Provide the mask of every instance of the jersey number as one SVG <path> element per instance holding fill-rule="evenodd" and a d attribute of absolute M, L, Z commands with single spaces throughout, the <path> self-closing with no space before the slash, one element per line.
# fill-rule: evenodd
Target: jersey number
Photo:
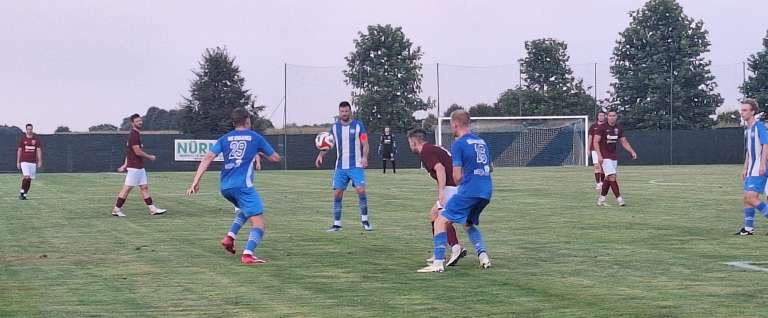
<path fill-rule="evenodd" d="M 476 159 L 477 163 L 487 164 L 488 162 L 486 146 L 482 144 L 475 144 L 474 146 L 476 154 Z"/>
<path fill-rule="evenodd" d="M 230 152 L 229 159 L 232 159 L 241 160 L 244 156 L 247 146 L 247 145 L 246 141 L 234 141 L 230 143 Z"/>

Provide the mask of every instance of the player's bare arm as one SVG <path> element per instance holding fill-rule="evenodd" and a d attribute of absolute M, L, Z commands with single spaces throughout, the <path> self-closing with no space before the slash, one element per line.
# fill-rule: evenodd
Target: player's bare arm
<path fill-rule="evenodd" d="M 189 197 L 191 195 L 199 192 L 199 184 L 201 179 L 216 156 L 213 152 L 208 152 L 205 156 L 201 161 L 199 165 L 190 187 L 186 190 L 185 195 Z"/>
<path fill-rule="evenodd" d="M 633 160 L 636 160 L 638 156 L 637 155 L 637 154 L 631 146 L 626 137 L 622 137 L 620 140 L 621 143 L 625 150 L 627 150 L 631 155 Z"/>
<path fill-rule="evenodd" d="M 762 147 L 761 159 L 759 167 L 759 175 L 763 176 L 764 174 L 765 176 L 766 168 L 766 162 L 768 159 L 768 148 L 768 144 L 764 144 L 760 146 Z"/>
<path fill-rule="evenodd" d="M 133 144 L 132 149 L 136 155 L 148 160 L 154 161 L 156 158 L 156 156 L 149 154 L 143 151 L 139 145 L 134 145 Z"/>
<path fill-rule="evenodd" d="M 271 155 L 265 158 L 271 162 L 279 162 L 281 159 L 280 155 L 275 152 Z"/>
<path fill-rule="evenodd" d="M 322 166 L 323 161 L 325 154 L 326 156 L 327 151 L 319 151 L 318 155 L 315 162 L 316 167 L 319 168 Z"/>
<path fill-rule="evenodd" d="M 21 161 L 22 149 L 20 146 L 17 150 L 17 158 L 16 165 L 18 170 L 21 170 Z"/>
<path fill-rule="evenodd" d="M 453 178 L 456 185 L 458 185 L 461 183 L 463 175 L 463 171 L 462 167 L 453 167 Z"/>
<path fill-rule="evenodd" d="M 37 167 L 42 169 L 43 165 L 42 148 L 38 147 L 36 151 L 37 153 Z"/>
<path fill-rule="evenodd" d="M 742 173 L 741 177 L 743 182 L 745 180 L 748 172 L 748 162 L 749 154 L 750 153 L 746 152 L 745 153 L 744 159 L 745 157 L 744 164 Z"/>
<path fill-rule="evenodd" d="M 369 145 L 367 137 L 367 135 L 363 135 L 361 136 L 362 148 L 362 153 L 361 164 L 363 168 L 367 168 L 368 164 Z"/>
<path fill-rule="evenodd" d="M 593 139 L 593 150 L 594 148 L 597 154 L 598 162 L 598 163 L 602 165 L 603 160 L 602 155 L 600 149 L 599 143 L 601 139 L 601 136 L 599 135 L 595 135 Z"/>
<path fill-rule="evenodd" d="M 435 164 L 434 169 L 436 174 L 437 180 L 437 185 L 438 201 L 440 205 L 444 207 L 446 203 L 446 197 L 444 192 L 447 180 L 445 167 L 439 162 Z"/>

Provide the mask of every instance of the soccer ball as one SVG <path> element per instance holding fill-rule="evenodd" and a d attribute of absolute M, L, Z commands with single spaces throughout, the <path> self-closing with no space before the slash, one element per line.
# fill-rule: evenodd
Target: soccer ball
<path fill-rule="evenodd" d="M 332 135 L 330 133 L 326 132 L 321 132 L 316 136 L 315 140 L 315 144 L 317 149 L 322 151 L 326 151 L 330 149 L 334 146 L 334 139 Z"/>

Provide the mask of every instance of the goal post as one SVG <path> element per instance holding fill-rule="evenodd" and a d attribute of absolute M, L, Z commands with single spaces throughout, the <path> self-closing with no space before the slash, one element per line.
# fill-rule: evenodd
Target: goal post
<path fill-rule="evenodd" d="M 484 138 L 489 145 L 493 158 L 494 165 L 498 167 L 555 166 L 587 166 L 589 154 L 588 139 L 588 116 L 532 116 L 528 117 L 471 117 L 471 130 Z M 437 127 L 435 139 L 437 144 L 449 149 L 454 139 L 452 133 L 449 117 L 440 117 Z"/>

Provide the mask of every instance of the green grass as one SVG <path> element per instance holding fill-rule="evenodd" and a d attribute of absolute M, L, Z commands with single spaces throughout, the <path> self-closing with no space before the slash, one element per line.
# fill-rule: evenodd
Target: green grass
<path fill-rule="evenodd" d="M 155 202 L 170 212 L 160 217 L 149 217 L 137 191 L 126 203 L 127 218 L 117 219 L 109 215 L 123 176 L 116 174 L 42 174 L 33 184 L 30 201 L 16 200 L 19 175 L 0 175 L 0 280 L 0 316 L 45 317 L 129 316 L 142 317 L 499 317 L 522 316 L 549 317 L 755 317 L 768 315 L 768 273 L 743 270 L 723 265 L 731 260 L 768 261 L 768 227 L 761 217 L 757 223 L 760 235 L 745 238 L 732 235 L 741 224 L 739 166 L 691 166 L 683 167 L 622 167 L 621 185 L 629 206 L 596 208 L 591 171 L 587 168 L 550 168 L 498 169 L 494 174 L 496 194 L 483 215 L 481 226 L 495 266 L 489 270 L 479 270 L 476 257 L 468 257 L 443 274 L 417 274 L 432 250 L 427 212 L 434 200 L 433 183 L 423 171 L 407 170 L 394 175 L 368 171 L 369 197 L 374 233 L 361 232 L 354 194 L 345 199 L 344 232 L 324 233 L 331 220 L 330 171 L 263 172 L 256 179 L 267 210 L 267 234 L 257 252 L 270 263 L 257 267 L 240 266 L 238 257 L 225 253 L 217 244 L 232 222 L 232 207 L 218 195 L 217 172 L 206 175 L 200 196 L 189 200 L 181 196 L 192 173 L 150 173 Z M 466 243 L 466 236 L 460 230 L 460 240 Z"/>

